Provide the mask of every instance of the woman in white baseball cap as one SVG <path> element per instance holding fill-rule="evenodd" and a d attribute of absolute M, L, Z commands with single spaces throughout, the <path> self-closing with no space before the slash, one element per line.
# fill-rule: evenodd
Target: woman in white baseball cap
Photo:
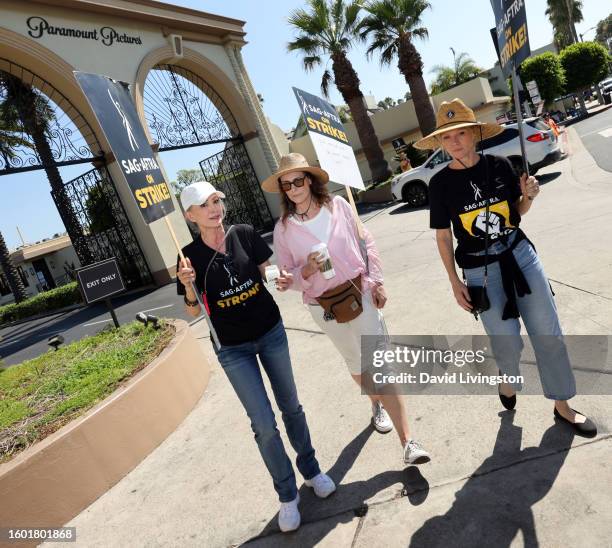
<path fill-rule="evenodd" d="M 292 531 L 300 526 L 299 499 L 294 470 L 284 448 L 264 384 L 258 358 L 270 381 L 277 404 L 281 411 L 288 438 L 297 454 L 297 468 L 318 497 L 325 498 L 336 490 L 333 480 L 321 471 L 312 446 L 306 418 L 298 397 L 293 375 L 286 333 L 278 307 L 263 283 L 262 276 L 273 252 L 251 225 L 239 224 L 224 227 L 225 208 L 222 199 L 226 196 L 204 180 L 190 185 L 181 192 L 180 199 L 187 219 L 199 226 L 200 236 L 183 248 L 186 263 L 177 265 L 177 293 L 184 296 L 187 313 L 195 317 L 202 313 L 194 288 L 201 295 L 221 344 L 220 349 L 214 349 L 220 363 L 250 419 L 260 453 L 270 473 L 281 504 L 278 521 L 281 532 Z"/>

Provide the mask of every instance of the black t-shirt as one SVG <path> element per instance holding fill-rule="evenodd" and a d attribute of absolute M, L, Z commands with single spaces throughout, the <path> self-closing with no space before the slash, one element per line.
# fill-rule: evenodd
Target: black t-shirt
<path fill-rule="evenodd" d="M 214 250 L 206 245 L 200 237 L 183 248 L 184 255 L 189 258 L 196 273 L 196 285 L 200 294 L 206 293 L 211 319 L 222 345 L 235 345 L 254 340 L 262 336 L 280 321 L 280 313 L 277 305 L 264 284 L 258 266 L 270 258 L 272 251 L 251 225 L 232 225 L 226 232 L 226 254 L 218 253 L 213 260 Z M 177 277 L 177 294 L 182 295 L 186 294 L 184 286 Z"/>
<path fill-rule="evenodd" d="M 489 185 L 485 184 L 485 166 L 481 158 L 473 167 L 465 169 L 452 169 L 448 166 L 432 177 L 429 187 L 430 209 L 430 227 L 436 229 L 448 228 L 452 225 L 454 235 L 458 242 L 456 257 L 464 253 L 476 253 L 485 249 L 486 212 L 485 205 L 489 199 L 489 246 L 501 238 L 502 240 L 518 229 L 521 218 L 515 206 L 515 202 L 521 195 L 519 178 L 509 161 L 503 157 L 486 155 Z"/>

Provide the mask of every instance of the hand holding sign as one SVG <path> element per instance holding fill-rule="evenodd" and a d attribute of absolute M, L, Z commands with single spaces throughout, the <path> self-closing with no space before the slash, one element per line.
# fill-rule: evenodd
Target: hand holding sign
<path fill-rule="evenodd" d="M 536 178 L 532 176 L 528 176 L 524 172 L 520 179 L 520 184 L 522 195 L 530 200 L 532 200 L 538 195 L 539 191 L 539 184 Z"/>
<path fill-rule="evenodd" d="M 177 273 L 177 275 L 182 284 L 188 289 L 195 280 L 196 276 L 195 271 L 192 266 L 189 257 L 185 257 L 184 259 L 181 259 L 180 269 Z"/>

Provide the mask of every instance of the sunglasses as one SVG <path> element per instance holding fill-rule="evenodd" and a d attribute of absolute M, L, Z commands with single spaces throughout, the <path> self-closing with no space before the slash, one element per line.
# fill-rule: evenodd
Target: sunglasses
<path fill-rule="evenodd" d="M 300 188 L 304 185 L 306 176 L 303 177 L 298 177 L 291 181 L 279 181 L 280 187 L 284 192 L 288 192 L 293 184 L 296 188 Z"/>

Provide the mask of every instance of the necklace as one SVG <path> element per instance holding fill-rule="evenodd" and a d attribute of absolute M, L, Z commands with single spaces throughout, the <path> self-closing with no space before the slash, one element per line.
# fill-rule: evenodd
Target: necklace
<path fill-rule="evenodd" d="M 202 241 L 209 247 L 215 250 L 216 253 L 222 253 L 222 251 L 221 250 L 225 242 L 227 236 L 229 232 L 229 230 L 226 232 L 224 232 L 220 242 L 215 245 L 211 240 L 211 244 L 208 244 L 205 239 L 203 235 L 202 236 Z"/>
<path fill-rule="evenodd" d="M 308 219 L 307 215 L 312 205 L 312 196 L 311 194 L 308 208 L 302 213 L 298 213 L 296 210 L 296 215 L 300 216 L 301 217 L 301 221 L 303 222 Z"/>

